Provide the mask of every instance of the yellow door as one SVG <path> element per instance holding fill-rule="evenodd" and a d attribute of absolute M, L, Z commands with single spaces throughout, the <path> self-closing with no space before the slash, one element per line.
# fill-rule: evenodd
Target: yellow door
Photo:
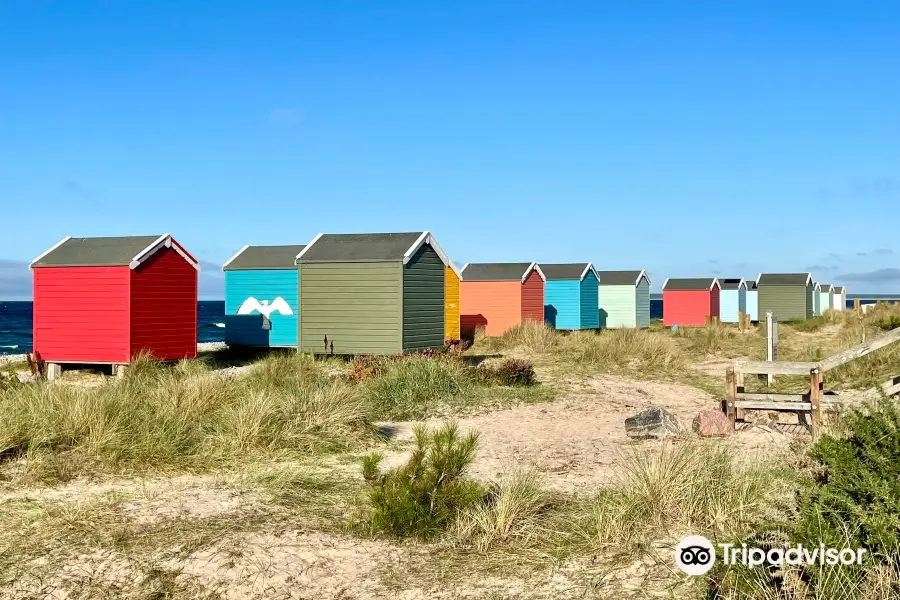
<path fill-rule="evenodd" d="M 454 270 L 449 266 L 445 268 L 445 340 L 451 340 L 455 341 L 460 339 L 460 319 L 459 296 L 459 278 Z"/>

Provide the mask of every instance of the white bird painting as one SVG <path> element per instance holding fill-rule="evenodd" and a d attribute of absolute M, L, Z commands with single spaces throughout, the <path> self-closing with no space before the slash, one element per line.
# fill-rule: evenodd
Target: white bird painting
<path fill-rule="evenodd" d="M 241 305 L 236 313 L 239 315 L 248 315 L 257 312 L 268 318 L 273 313 L 277 313 L 283 315 L 293 315 L 293 311 L 286 301 L 281 297 L 276 297 L 270 304 L 268 299 L 260 301 L 253 297 L 248 297 Z"/>

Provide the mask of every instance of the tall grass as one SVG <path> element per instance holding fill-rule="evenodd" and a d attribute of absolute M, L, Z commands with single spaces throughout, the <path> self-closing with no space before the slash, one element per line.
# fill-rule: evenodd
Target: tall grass
<path fill-rule="evenodd" d="M 466 403 L 467 398 L 476 395 L 478 383 L 473 372 L 460 361 L 449 357 L 424 357 L 413 356 L 384 362 L 379 375 L 366 381 L 362 388 L 374 417 L 386 419 L 419 419 L 444 407 Z"/>
<path fill-rule="evenodd" d="M 257 453 L 318 451 L 348 446 L 368 433 L 364 400 L 358 389 L 339 380 L 317 374 L 311 362 L 286 378 L 281 373 L 283 357 L 259 362 L 247 378 L 224 378 L 196 361 L 184 362 L 171 368 L 138 359 L 126 377 L 89 388 L 53 383 L 39 383 L 0 391 L 0 453 L 40 460 L 48 455 L 76 457 L 85 464 L 110 469 L 163 469 L 176 467 L 205 468 L 221 460 L 245 457 Z"/>
<path fill-rule="evenodd" d="M 675 336 L 683 340 L 692 353 L 703 355 L 717 355 L 723 353 L 729 353 L 735 355 L 744 354 L 750 340 L 759 339 L 756 335 L 742 334 L 735 325 L 731 325 L 715 322 L 703 327 L 682 327 L 675 332 Z"/>
<path fill-rule="evenodd" d="M 560 356 L 564 360 L 577 367 L 608 371 L 617 368 L 631 368 L 643 371 L 661 371 L 677 369 L 683 367 L 686 361 L 685 355 L 673 340 L 661 333 L 637 329 L 612 329 L 599 332 L 580 331 L 572 333 L 561 340 Z"/>
<path fill-rule="evenodd" d="M 474 346 L 476 351 L 498 352 L 503 351 L 518 351 L 533 354 L 543 354 L 551 351 L 557 347 L 560 335 L 542 322 L 527 321 L 511 327 L 499 337 L 488 337 L 484 335 L 484 329 L 476 330 L 475 342 Z"/>
<path fill-rule="evenodd" d="M 588 523 L 583 530 L 586 540 L 596 549 L 625 548 L 636 547 L 670 535 L 685 533 L 721 535 L 734 533 L 761 519 L 770 506 L 769 502 L 779 480 L 759 468 L 740 466 L 731 450 L 724 447 L 697 441 L 664 444 L 657 452 L 637 449 L 625 456 L 618 478 L 612 487 L 597 494 L 592 503 Z"/>
<path fill-rule="evenodd" d="M 501 478 L 499 482 L 493 484 L 480 503 L 461 512 L 458 516 L 451 532 L 457 543 L 472 547 L 478 551 L 487 551 L 499 544 L 505 544 L 514 541 L 526 544 L 540 535 L 543 513 L 550 506 L 551 500 L 550 496 L 541 486 L 537 475 L 532 471 L 518 471 Z"/>

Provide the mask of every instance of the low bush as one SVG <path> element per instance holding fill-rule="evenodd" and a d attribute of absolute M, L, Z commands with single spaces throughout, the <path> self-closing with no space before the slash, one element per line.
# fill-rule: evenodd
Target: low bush
<path fill-rule="evenodd" d="M 358 383 L 366 381 L 378 375 L 382 370 L 382 363 L 380 357 L 364 356 L 354 357 L 350 364 L 347 373 L 347 378 L 352 382 Z"/>
<path fill-rule="evenodd" d="M 504 360 L 498 365 L 493 368 L 493 374 L 497 381 L 500 385 L 515 386 L 528 386 L 532 385 L 537 381 L 532 363 L 526 360 L 509 358 Z"/>
<path fill-rule="evenodd" d="M 883 398 L 846 412 L 838 434 L 824 434 L 812 447 L 805 485 L 799 496 L 796 514 L 745 539 L 748 544 L 763 548 L 801 544 L 808 548 L 861 548 L 866 550 L 864 565 L 808 565 L 786 567 L 777 573 L 761 569 L 735 569 L 721 575 L 724 597 L 736 599 L 753 598 L 809 598 L 884 599 L 900 597 L 900 461 L 900 407 L 896 401 Z"/>
<path fill-rule="evenodd" d="M 883 398 L 850 411 L 843 417 L 843 429 L 849 433 L 843 437 L 823 436 L 812 449 L 812 458 L 820 466 L 812 485 L 802 503 L 798 527 L 800 535 L 806 539 L 818 538 L 826 542 L 843 539 L 849 532 L 851 543 L 868 549 L 875 557 L 900 559 L 900 443 L 900 407 L 896 401 Z"/>
<path fill-rule="evenodd" d="M 415 429 L 415 445 L 411 458 L 406 464 L 389 470 L 382 474 L 378 469 L 383 456 L 374 453 L 365 457 L 363 463 L 363 475 L 369 486 L 368 498 L 370 510 L 367 523 L 371 531 L 401 537 L 414 537 L 427 540 L 435 538 L 457 519 L 459 513 L 473 506 L 483 494 L 479 485 L 464 478 L 465 471 L 475 458 L 478 435 L 473 432 L 461 437 L 456 424 L 448 424 L 434 431 L 420 426 Z"/>

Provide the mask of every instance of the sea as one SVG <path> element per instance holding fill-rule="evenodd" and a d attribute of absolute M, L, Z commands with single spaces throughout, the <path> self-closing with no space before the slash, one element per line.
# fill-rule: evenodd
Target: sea
<path fill-rule="evenodd" d="M 32 301 L 0 301 L 0 355 L 21 354 L 32 350 Z M 199 301 L 198 306 L 198 342 L 220 342 L 224 340 L 224 301 Z M 652 294 L 650 302 L 650 319 L 663 319 L 663 302 L 660 295 Z M 880 295 L 864 295 L 863 304 L 874 303 Z M 849 295 L 847 305 L 852 308 L 855 295 Z M 883 295 L 884 298 L 897 299 L 898 295 Z"/>

